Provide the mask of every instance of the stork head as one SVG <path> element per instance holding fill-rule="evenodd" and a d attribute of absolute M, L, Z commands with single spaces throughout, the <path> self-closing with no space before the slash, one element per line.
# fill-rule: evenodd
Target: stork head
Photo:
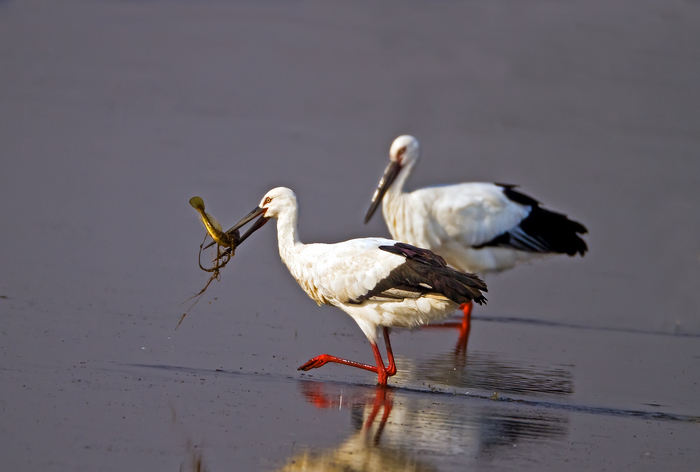
<path fill-rule="evenodd" d="M 369 221 L 378 207 L 387 191 L 403 169 L 409 169 L 404 172 L 410 172 L 410 170 L 420 157 L 418 140 L 414 137 L 409 135 L 403 135 L 396 138 L 393 142 L 390 149 L 390 162 L 385 171 L 373 196 L 371 204 L 364 221 L 365 224 Z"/>
<path fill-rule="evenodd" d="M 390 158 L 391 162 L 396 162 L 403 168 L 416 162 L 419 157 L 419 142 L 415 137 L 408 135 L 403 135 L 396 138 L 393 142 L 390 149 Z"/>
<path fill-rule="evenodd" d="M 297 202 L 296 196 L 292 190 L 284 187 L 278 187 L 269 191 L 262 199 L 259 205 L 232 227 L 228 232 L 229 233 L 237 230 L 260 215 L 260 217 L 240 238 L 237 243 L 239 245 L 253 233 L 262 227 L 269 219 L 278 217 L 283 212 L 297 207 Z"/>
<path fill-rule="evenodd" d="M 277 218 L 281 213 L 287 209 L 297 207 L 297 197 L 291 189 L 283 187 L 278 187 L 269 191 L 262 199 L 260 203 L 259 208 L 263 210 L 264 217 L 268 218 Z"/>

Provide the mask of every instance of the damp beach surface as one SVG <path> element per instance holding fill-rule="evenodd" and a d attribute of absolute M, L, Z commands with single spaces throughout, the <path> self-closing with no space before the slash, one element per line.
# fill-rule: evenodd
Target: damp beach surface
<path fill-rule="evenodd" d="M 1 218 L 0 243 L 0 457 L 6 470 L 210 470 L 696 470 L 700 459 L 700 223 L 696 206 L 700 199 L 700 5 L 696 2 L 395 2 L 327 5 L 321 2 L 21 1 L 0 1 Z M 371 363 L 370 345 L 353 320 L 337 309 L 318 306 L 303 293 L 279 259 L 273 223 L 246 240 L 176 330 L 188 302 L 210 278 L 197 267 L 197 253 L 205 231 L 188 199 L 198 194 L 225 230 L 256 206 L 270 187 L 292 187 L 300 201 L 300 231 L 303 242 L 332 242 L 356 237 L 389 235 L 381 218 L 361 224 L 394 138 L 409 132 L 421 141 L 422 157 L 408 188 L 469 180 L 520 184 L 519 190 L 587 225 L 589 252 L 584 258 L 555 257 L 487 278 L 489 305 L 476 308 L 466 355 L 455 350 L 459 331 L 439 328 L 395 332 L 391 337 L 399 371 L 385 390 L 375 387 L 376 375 L 336 364 L 301 374 L 295 368 L 323 352 Z"/>

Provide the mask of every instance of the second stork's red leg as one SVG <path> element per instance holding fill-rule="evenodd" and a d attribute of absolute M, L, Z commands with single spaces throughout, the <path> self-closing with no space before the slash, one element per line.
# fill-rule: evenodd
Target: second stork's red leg
<path fill-rule="evenodd" d="M 464 314 L 461 325 L 460 329 L 460 333 L 456 347 L 456 352 L 466 352 L 467 344 L 471 328 L 471 314 L 473 306 L 473 301 L 460 305 L 460 309 L 462 309 Z"/>
<path fill-rule="evenodd" d="M 423 326 L 423 329 L 450 328 L 457 328 L 460 332 L 457 344 L 456 343 L 455 351 L 459 353 L 462 352 L 466 352 L 467 344 L 471 328 L 471 314 L 473 306 L 473 301 L 468 302 L 460 305 L 460 308 L 463 312 L 463 319 L 459 322 L 452 321 L 440 324 L 429 325 Z"/>

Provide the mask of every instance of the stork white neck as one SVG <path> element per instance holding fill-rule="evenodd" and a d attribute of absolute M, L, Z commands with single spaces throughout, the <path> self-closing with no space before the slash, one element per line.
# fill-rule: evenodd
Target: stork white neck
<path fill-rule="evenodd" d="M 398 212 L 402 212 L 399 207 L 402 205 L 402 197 L 407 194 L 404 191 L 404 186 L 410 175 L 417 161 L 411 161 L 402 168 L 391 185 L 387 190 L 382 201 L 383 214 L 388 223 L 387 217 L 391 214 L 397 214 Z M 396 225 L 396 222 L 392 222 L 388 225 L 391 227 Z"/>
<path fill-rule="evenodd" d="M 404 186 L 406 182 L 410 176 L 418 160 L 413 160 L 404 165 L 392 184 L 387 191 L 385 197 L 395 198 L 401 195 L 404 191 Z"/>
<path fill-rule="evenodd" d="M 392 184 L 386 192 L 382 201 L 382 211 L 384 219 L 391 234 L 393 239 L 400 240 L 410 237 L 413 242 L 422 247 L 427 247 L 428 243 L 424 229 L 410 224 L 413 221 L 410 214 L 417 210 L 410 205 L 410 194 L 404 191 L 404 186 L 417 162 L 417 158 L 407 162 L 402 168 Z"/>
<path fill-rule="evenodd" d="M 306 245 L 299 240 L 298 231 L 298 204 L 293 192 L 283 189 L 287 194 L 273 200 L 274 209 L 271 213 L 271 218 L 277 218 L 277 229 L 278 247 L 281 260 L 285 264 L 292 275 L 308 295 L 319 304 L 332 304 L 329 300 L 320 294 L 312 271 L 308 270 L 310 259 L 310 255 L 303 250 L 313 245 Z"/>
<path fill-rule="evenodd" d="M 298 252 L 297 250 L 303 245 L 300 240 L 298 234 L 298 205 L 295 201 L 293 206 L 289 205 L 280 212 L 277 218 L 278 245 L 280 256 L 284 263 L 289 266 L 292 253 Z"/>

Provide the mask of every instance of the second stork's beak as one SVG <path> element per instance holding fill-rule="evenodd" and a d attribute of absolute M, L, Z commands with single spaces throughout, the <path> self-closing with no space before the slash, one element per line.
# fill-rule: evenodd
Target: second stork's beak
<path fill-rule="evenodd" d="M 379 183 L 378 187 L 374 193 L 370 207 L 364 219 L 364 223 L 367 224 L 375 212 L 382 200 L 385 194 L 399 173 L 402 167 L 400 162 L 396 161 L 391 161 L 387 167 Z"/>
<path fill-rule="evenodd" d="M 267 223 L 270 218 L 264 217 L 265 209 L 257 207 L 248 214 L 226 232 L 228 234 L 234 234 L 239 229 L 251 221 L 258 216 L 262 215 L 244 234 L 237 239 L 236 246 L 240 245 L 248 237 Z M 216 243 L 212 241 L 205 249 Z"/>

